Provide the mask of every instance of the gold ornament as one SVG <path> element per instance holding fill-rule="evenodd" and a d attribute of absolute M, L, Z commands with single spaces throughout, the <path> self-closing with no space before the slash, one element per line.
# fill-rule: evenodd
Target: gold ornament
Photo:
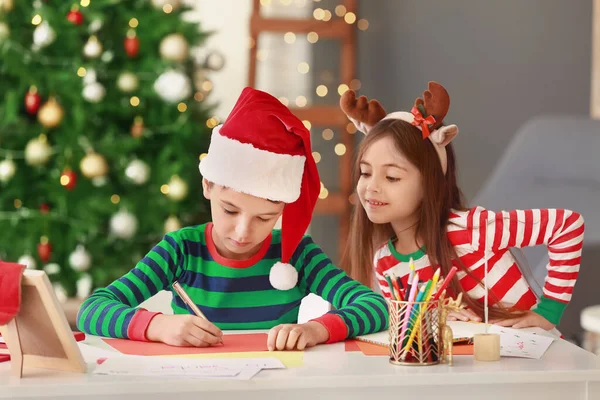
<path fill-rule="evenodd" d="M 167 36 L 161 41 L 159 50 L 162 58 L 168 60 L 178 62 L 184 61 L 188 58 L 189 54 L 189 46 L 187 41 L 182 34 L 175 33 Z"/>
<path fill-rule="evenodd" d="M 99 154 L 94 152 L 90 152 L 81 160 L 80 165 L 80 170 L 84 176 L 90 179 L 96 178 L 103 177 L 108 173 L 108 165 L 104 157 Z"/>
<path fill-rule="evenodd" d="M 56 100 L 54 97 L 50 97 L 46 103 L 39 108 L 38 115 L 38 120 L 44 127 L 49 128 L 54 128 L 58 126 L 61 122 L 63 118 L 64 114 L 64 110 Z"/>
<path fill-rule="evenodd" d="M 178 230 L 182 228 L 182 225 L 180 221 L 176 216 L 172 215 L 167 218 L 167 219 L 164 224 L 164 234 Z"/>
<path fill-rule="evenodd" d="M 99 57 L 102 53 L 103 49 L 102 45 L 99 41 L 95 35 L 92 35 L 84 46 L 83 51 L 84 55 L 89 58 L 95 58 Z"/>
<path fill-rule="evenodd" d="M 5 12 L 9 12 L 13 10 L 14 6 L 14 0 L 0 0 L 0 12 L 4 11 Z"/>
<path fill-rule="evenodd" d="M 144 127 L 143 118 L 140 116 L 135 117 L 135 118 L 131 128 L 131 135 L 136 138 L 138 138 L 142 136 L 145 128 Z"/>
<path fill-rule="evenodd" d="M 188 191 L 188 187 L 187 183 L 178 176 L 174 174 L 171 178 L 168 184 L 168 190 L 166 194 L 171 200 L 178 201 L 183 200 L 187 195 Z"/>
<path fill-rule="evenodd" d="M 25 160 L 28 165 L 36 166 L 40 166 L 45 164 L 50 158 L 52 154 L 52 150 L 49 144 L 48 144 L 46 136 L 42 134 L 39 137 L 31 139 L 27 144 L 25 150 Z"/>

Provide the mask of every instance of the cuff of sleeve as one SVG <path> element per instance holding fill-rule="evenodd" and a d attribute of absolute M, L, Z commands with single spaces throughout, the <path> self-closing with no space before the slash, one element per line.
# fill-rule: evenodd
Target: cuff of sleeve
<path fill-rule="evenodd" d="M 564 303 L 542 296 L 537 306 L 533 311 L 545 318 L 554 325 L 558 325 L 564 311 L 567 306 L 567 303 Z"/>
<path fill-rule="evenodd" d="M 329 334 L 329 338 L 326 344 L 334 343 L 345 340 L 348 334 L 348 329 L 342 318 L 338 315 L 334 314 L 326 314 L 318 318 L 312 320 L 320 323 L 328 330 Z"/>
<path fill-rule="evenodd" d="M 146 331 L 151 321 L 156 315 L 161 314 L 160 312 L 150 312 L 145 309 L 141 308 L 136 312 L 131 321 L 128 328 L 127 333 L 129 340 L 148 341 L 146 337 Z"/>

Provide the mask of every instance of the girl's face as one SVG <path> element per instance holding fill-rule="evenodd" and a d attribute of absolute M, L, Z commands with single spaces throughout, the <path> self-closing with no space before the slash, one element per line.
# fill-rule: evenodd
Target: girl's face
<path fill-rule="evenodd" d="M 213 225 L 213 240 L 217 249 L 222 256 L 231 259 L 243 260 L 251 257 L 258 252 L 263 242 L 271 232 L 283 211 L 285 204 L 281 202 L 274 202 L 225 188 L 219 185 L 209 183 L 203 178 L 204 196 L 210 200 Z"/>
<path fill-rule="evenodd" d="M 391 137 L 387 135 L 371 144 L 360 161 L 360 176 L 357 186 L 357 193 L 361 203 L 370 221 L 379 224 L 391 223 L 395 227 L 401 228 L 410 226 L 417 221 L 419 209 L 423 198 L 422 176 L 417 167 L 410 163 L 402 153 L 398 151 Z"/>

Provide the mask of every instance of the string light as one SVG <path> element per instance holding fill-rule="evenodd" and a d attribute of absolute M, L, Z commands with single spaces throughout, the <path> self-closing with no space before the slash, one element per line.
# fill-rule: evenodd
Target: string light
<path fill-rule="evenodd" d="M 346 147 L 344 144 L 340 143 L 335 146 L 334 150 L 337 155 L 340 156 L 344 155 L 346 152 Z"/>
<path fill-rule="evenodd" d="M 287 32 L 284 36 L 285 43 L 292 44 L 296 41 L 296 37 L 295 33 L 291 32 Z"/>
<path fill-rule="evenodd" d="M 320 191 L 319 196 L 320 199 L 324 199 L 328 197 L 329 193 L 328 189 L 327 189 L 324 187 L 322 187 Z"/>
<path fill-rule="evenodd" d="M 173 10 L 173 8 L 171 4 L 165 4 L 163 7 L 163 12 L 167 14 L 170 14 Z"/>
<path fill-rule="evenodd" d="M 321 160 L 321 154 L 318 152 L 313 152 L 312 154 L 315 161 L 315 163 L 319 163 Z"/>
<path fill-rule="evenodd" d="M 219 125 L 219 121 L 216 117 L 212 117 L 208 119 L 206 123 L 207 127 L 212 129 L 218 125 Z"/>
<path fill-rule="evenodd" d="M 202 153 L 201 155 L 200 153 L 199 160 L 202 161 L 208 154 L 206 153 Z"/>
<path fill-rule="evenodd" d="M 160 189 L 161 193 L 166 195 L 167 194 L 169 193 L 170 189 L 169 185 L 165 184 L 163 184 Z"/>
<path fill-rule="evenodd" d="M 313 15 L 314 19 L 319 20 L 323 20 L 325 16 L 325 11 L 321 8 L 317 8 L 313 11 Z"/>
<path fill-rule="evenodd" d="M 309 32 L 307 35 L 307 40 L 308 42 L 313 44 L 317 42 L 319 39 L 319 35 L 315 32 Z"/>
<path fill-rule="evenodd" d="M 195 93 L 194 98 L 196 101 L 201 102 L 204 98 L 204 94 L 201 92 L 199 91 Z"/>
<path fill-rule="evenodd" d="M 256 56 L 257 60 L 262 61 L 266 60 L 268 55 L 268 52 L 264 49 L 260 49 L 259 51 L 258 49 Z"/>
<path fill-rule="evenodd" d="M 202 82 L 201 89 L 206 92 L 208 92 L 212 90 L 214 86 L 212 82 L 209 80 L 204 80 L 206 81 Z"/>
<path fill-rule="evenodd" d="M 326 96 L 328 92 L 328 88 L 324 85 L 320 85 L 316 88 L 316 92 L 319 97 L 324 97 Z"/>
<path fill-rule="evenodd" d="M 136 96 L 132 96 L 130 99 L 130 104 L 135 107 L 139 106 L 140 102 L 140 99 Z"/>
<path fill-rule="evenodd" d="M 307 101 L 306 97 L 302 96 L 298 96 L 296 99 L 296 105 L 299 107 L 304 107 L 307 105 Z"/>
<path fill-rule="evenodd" d="M 120 201 L 120 196 L 116 194 L 113 194 L 111 197 L 111 202 L 114 204 L 118 204 Z"/>
<path fill-rule="evenodd" d="M 335 12 L 337 16 L 341 17 L 345 15 L 347 11 L 345 6 L 343 5 L 339 5 L 335 7 Z"/>
<path fill-rule="evenodd" d="M 302 121 L 304 125 L 306 128 L 306 129 L 310 130 L 312 126 L 311 122 L 307 120 L 304 120 Z"/>
<path fill-rule="evenodd" d="M 354 12 L 349 12 L 344 15 L 344 19 L 347 24 L 352 24 L 357 21 L 355 20 L 357 19 L 356 14 L 352 13 Z"/>
<path fill-rule="evenodd" d="M 344 84 L 340 84 L 338 87 L 338 92 L 340 96 L 344 94 L 349 89 L 348 85 Z"/>
<path fill-rule="evenodd" d="M 70 185 L 69 184 L 71 180 L 69 176 L 65 174 L 64 174 L 60 176 L 60 183 L 63 187 L 64 186 Z"/>
<path fill-rule="evenodd" d="M 353 90 L 360 90 L 361 86 L 362 85 L 360 80 L 356 79 L 353 79 L 350 83 L 350 88 Z"/>
<path fill-rule="evenodd" d="M 22 201 L 19 199 L 15 199 L 14 202 L 14 206 L 17 210 L 18 209 L 22 207 Z"/>
<path fill-rule="evenodd" d="M 333 139 L 334 135 L 334 131 L 328 128 L 324 130 L 323 129 L 322 135 L 323 139 L 328 141 Z"/>
<path fill-rule="evenodd" d="M 305 62 L 302 62 L 298 64 L 298 68 L 297 68 L 299 73 L 305 74 L 309 72 L 310 68 L 309 64 Z"/>
<path fill-rule="evenodd" d="M 36 26 L 40 24 L 42 21 L 42 17 L 38 14 L 36 14 L 32 19 L 31 23 Z"/>
<path fill-rule="evenodd" d="M 357 129 L 353 122 L 351 122 L 346 125 L 346 130 L 349 134 L 353 134 L 357 132 Z"/>
<path fill-rule="evenodd" d="M 87 68 L 81 67 L 77 69 L 77 75 L 80 77 L 85 77 L 87 72 L 86 69 Z"/>
<path fill-rule="evenodd" d="M 332 13 L 328 10 L 324 10 L 324 16 L 322 20 L 328 22 L 326 21 L 330 21 L 332 17 Z"/>
<path fill-rule="evenodd" d="M 81 0 L 80 3 L 81 6 L 84 7 L 88 7 L 90 4 L 90 0 Z"/>
<path fill-rule="evenodd" d="M 183 113 L 184 112 L 187 110 L 187 105 L 185 103 L 181 102 L 182 103 L 179 103 L 177 107 L 178 111 Z"/>
<path fill-rule="evenodd" d="M 129 21 L 129 25 L 131 28 L 135 28 L 138 27 L 139 23 L 139 21 L 135 18 L 131 18 Z"/>
<path fill-rule="evenodd" d="M 360 30 L 364 31 L 368 29 L 369 28 L 369 24 L 368 20 L 364 19 L 360 19 L 357 25 Z"/>

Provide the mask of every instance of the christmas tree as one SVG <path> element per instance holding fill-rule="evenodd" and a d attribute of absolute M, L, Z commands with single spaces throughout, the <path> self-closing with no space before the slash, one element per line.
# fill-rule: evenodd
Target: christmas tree
<path fill-rule="evenodd" d="M 134 266 L 166 232 L 210 220 L 207 205 L 202 199 L 198 162 L 207 149 L 210 129 L 218 123 L 211 115 L 206 98 L 212 87 L 206 71 L 222 67 L 222 56 L 213 52 L 200 61 L 191 56 L 192 51 L 208 35 L 196 24 L 181 17 L 188 9 L 178 0 L 79 0 L 75 3 L 55 0 L 0 0 L 0 259 L 26 264 L 30 268 L 44 269 L 58 290 L 69 296 L 86 296 L 93 287 L 104 286 Z"/>

